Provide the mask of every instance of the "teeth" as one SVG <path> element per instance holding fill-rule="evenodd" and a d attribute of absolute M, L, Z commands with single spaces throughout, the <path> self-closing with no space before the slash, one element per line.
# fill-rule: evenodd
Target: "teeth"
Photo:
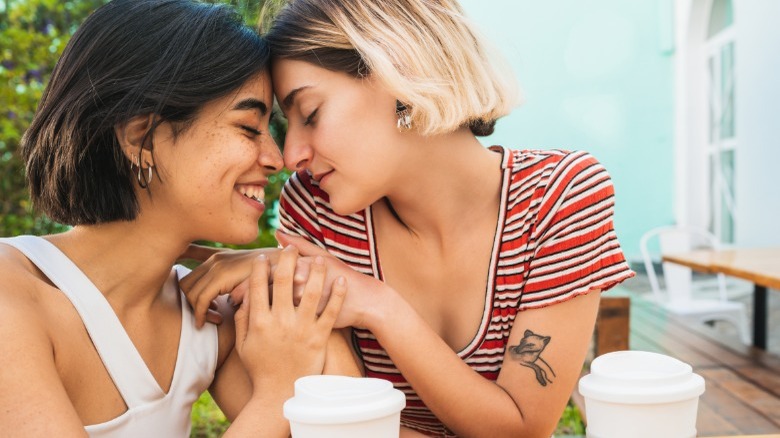
<path fill-rule="evenodd" d="M 260 203 L 264 203 L 264 191 L 262 187 L 250 186 L 240 186 L 239 191 L 242 195 L 246 197 L 254 200 Z"/>
<path fill-rule="evenodd" d="M 251 199 L 255 200 L 255 201 L 260 203 L 264 203 L 264 200 L 255 196 L 249 196 L 245 194 L 244 196 Z"/>

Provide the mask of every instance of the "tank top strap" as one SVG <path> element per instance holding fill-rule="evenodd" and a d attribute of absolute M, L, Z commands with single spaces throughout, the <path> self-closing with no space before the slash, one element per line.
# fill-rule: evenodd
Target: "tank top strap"
<path fill-rule="evenodd" d="M 35 236 L 19 236 L 12 238 L 1 238 L 0 242 L 17 248 L 51 280 L 71 302 L 79 314 L 96 349 L 104 365 L 129 409 L 133 408 L 165 396 L 163 392 L 146 365 L 132 341 L 105 297 L 79 268 L 63 253 L 54 245 L 42 238 Z"/>

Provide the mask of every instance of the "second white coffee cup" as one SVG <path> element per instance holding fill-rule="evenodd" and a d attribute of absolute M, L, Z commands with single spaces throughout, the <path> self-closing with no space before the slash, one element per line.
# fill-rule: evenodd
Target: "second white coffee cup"
<path fill-rule="evenodd" d="M 292 438 L 398 438 L 400 429 L 400 412 L 405 406 L 405 396 L 401 391 L 394 389 L 391 383 L 382 379 L 321 375 L 299 378 L 295 384 L 295 396 L 284 403 L 284 416 L 290 421 Z"/>
<path fill-rule="evenodd" d="M 599 356 L 591 363 L 591 373 L 581 378 L 579 382 L 579 391 L 585 399 L 588 438 L 658 438 L 692 438 L 696 436 L 696 423 L 698 399 L 705 389 L 704 378 L 692 372 L 691 366 L 677 359 L 657 353 L 638 351 L 618 351 Z"/>

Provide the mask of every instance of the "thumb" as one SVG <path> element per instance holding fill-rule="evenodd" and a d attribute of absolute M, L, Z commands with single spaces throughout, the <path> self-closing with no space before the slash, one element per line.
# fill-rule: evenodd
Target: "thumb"
<path fill-rule="evenodd" d="M 318 246 L 306 239 L 300 236 L 295 236 L 283 233 L 277 230 L 275 236 L 280 245 L 284 247 L 291 245 L 295 246 L 298 250 L 300 255 L 307 256 L 329 256 L 330 254 L 324 249 Z"/>

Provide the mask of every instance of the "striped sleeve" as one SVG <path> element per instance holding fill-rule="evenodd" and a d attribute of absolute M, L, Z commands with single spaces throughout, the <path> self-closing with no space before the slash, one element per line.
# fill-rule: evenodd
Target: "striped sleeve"
<path fill-rule="evenodd" d="M 565 155 L 551 173 L 545 188 L 531 237 L 535 247 L 519 308 L 523 310 L 543 307 L 561 302 L 596 289 L 606 290 L 633 275 L 626 262 L 613 227 L 614 189 L 610 176 L 601 164 L 586 152 L 573 152 Z"/>
<path fill-rule="evenodd" d="M 310 184 L 308 178 L 302 176 L 298 173 L 293 173 L 283 187 L 280 197 L 279 212 L 280 231 L 287 234 L 301 236 L 325 249 L 323 233 L 317 218 L 314 190 L 318 189 Z"/>

